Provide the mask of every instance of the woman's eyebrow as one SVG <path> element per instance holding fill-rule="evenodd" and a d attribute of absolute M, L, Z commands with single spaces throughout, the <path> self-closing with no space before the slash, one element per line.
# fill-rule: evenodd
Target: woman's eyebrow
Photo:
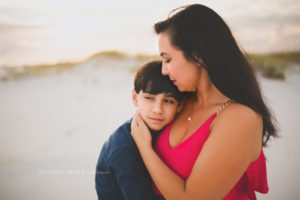
<path fill-rule="evenodd" d="M 160 55 L 160 56 L 164 57 L 162 56 L 167 55 L 169 54 L 165 52 L 161 52 Z"/>

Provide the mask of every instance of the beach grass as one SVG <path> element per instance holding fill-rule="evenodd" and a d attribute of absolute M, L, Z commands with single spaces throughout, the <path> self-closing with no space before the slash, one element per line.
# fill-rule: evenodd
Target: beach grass
<path fill-rule="evenodd" d="M 263 76 L 269 78 L 285 80 L 285 72 L 288 68 L 293 66 L 294 65 L 299 65 L 300 63 L 300 51 L 297 51 L 293 52 L 278 53 L 266 54 L 251 54 L 249 55 L 250 61 L 257 70 L 262 73 Z"/>
<path fill-rule="evenodd" d="M 37 76 L 41 76 L 51 74 L 57 74 L 67 70 L 71 70 L 74 66 L 78 65 L 78 62 L 74 63 L 70 62 L 66 62 L 64 63 L 35 65 L 28 65 L 21 67 L 9 67 L 5 68 L 5 69 L 7 73 L 7 77 L 2 77 L 2 80 L 15 79 L 20 79 L 28 77 Z"/>
<path fill-rule="evenodd" d="M 93 55 L 82 61 L 74 62 L 68 62 L 53 64 L 35 65 L 31 65 L 20 67 L 15 67 L 4 68 L 6 72 L 6 76 L 1 78 L 1 80 L 18 79 L 35 76 L 39 76 L 51 74 L 57 74 L 69 70 L 69 71 L 80 64 L 83 64 L 91 60 L 97 59 L 97 65 L 101 66 L 101 62 L 106 61 L 106 62 L 115 61 L 123 61 L 131 59 L 137 62 L 130 67 L 130 71 L 135 72 L 142 64 L 152 60 L 161 60 L 160 55 L 148 54 L 141 54 L 131 55 L 124 52 L 118 51 L 103 51 Z M 296 51 L 292 52 L 279 53 L 261 54 L 249 54 L 247 55 L 250 62 L 258 72 L 261 72 L 264 77 L 283 80 L 285 79 L 285 71 L 290 67 L 296 64 L 300 66 L 300 51 Z"/>
<path fill-rule="evenodd" d="M 112 59 L 116 60 L 125 59 L 129 57 L 130 57 L 130 55 L 124 52 L 118 51 L 104 51 L 94 54 L 86 59 L 86 61 L 90 60 L 95 58 L 104 57 L 108 59 Z"/>

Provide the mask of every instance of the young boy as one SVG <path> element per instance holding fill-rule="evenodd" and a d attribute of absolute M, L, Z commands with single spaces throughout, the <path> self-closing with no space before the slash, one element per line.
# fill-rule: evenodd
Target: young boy
<path fill-rule="evenodd" d="M 131 119 L 122 125 L 112 134 L 107 142 L 103 146 L 97 163 L 95 180 L 98 199 L 105 200 L 152 200 L 159 199 L 162 197 L 155 195 L 152 188 L 152 184 L 150 176 L 145 166 L 130 132 Z M 161 72 L 163 64 L 159 61 L 154 61 L 146 64 L 140 68 L 136 74 L 134 82 L 134 89 L 132 92 L 132 100 L 138 111 L 151 131 L 153 143 L 159 132 L 174 119 L 184 95 L 183 93 L 180 93 L 167 76 L 163 76 Z"/>

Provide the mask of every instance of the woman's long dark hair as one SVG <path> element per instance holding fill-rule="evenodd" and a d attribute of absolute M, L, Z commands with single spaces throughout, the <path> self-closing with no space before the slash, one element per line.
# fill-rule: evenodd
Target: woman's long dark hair
<path fill-rule="evenodd" d="M 277 137 L 277 131 L 273 123 L 273 118 L 268 107 L 264 101 L 252 67 L 238 46 L 229 28 L 222 18 L 218 14 L 208 7 L 198 4 L 194 4 L 176 9 L 170 12 L 179 11 L 165 20 L 155 24 L 154 28 L 157 34 L 162 32 L 166 32 L 170 34 L 171 44 L 178 48 L 183 52 L 186 59 L 198 62 L 200 57 L 204 63 L 202 65 L 207 70 L 211 80 L 218 90 L 231 99 L 239 103 L 246 105 L 262 116 L 263 122 L 263 147 L 271 137 Z"/>

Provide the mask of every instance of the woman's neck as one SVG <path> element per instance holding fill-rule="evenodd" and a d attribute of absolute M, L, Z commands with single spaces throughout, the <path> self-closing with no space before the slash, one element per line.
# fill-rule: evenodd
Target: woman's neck
<path fill-rule="evenodd" d="M 202 75 L 199 80 L 198 86 L 195 92 L 192 93 L 189 101 L 194 103 L 196 107 L 201 107 L 211 105 L 215 105 L 222 104 L 228 100 L 229 100 L 229 98 L 222 94 L 215 86 L 211 81 L 206 70 L 203 70 Z"/>

